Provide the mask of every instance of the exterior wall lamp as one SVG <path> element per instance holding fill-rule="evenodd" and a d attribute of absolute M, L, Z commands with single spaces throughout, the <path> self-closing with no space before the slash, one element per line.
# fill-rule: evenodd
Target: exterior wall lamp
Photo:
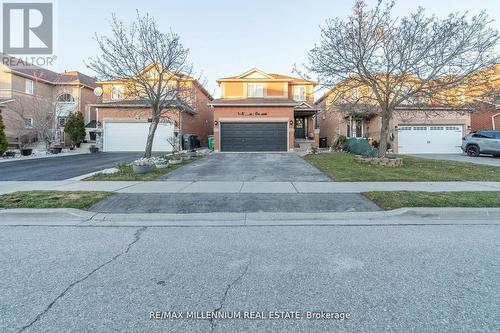
<path fill-rule="evenodd" d="M 290 120 L 289 123 L 290 126 L 293 126 L 294 122 L 293 120 Z"/>
<path fill-rule="evenodd" d="M 214 127 L 217 127 L 218 125 L 218 121 L 216 121 L 218 120 L 214 121 Z"/>

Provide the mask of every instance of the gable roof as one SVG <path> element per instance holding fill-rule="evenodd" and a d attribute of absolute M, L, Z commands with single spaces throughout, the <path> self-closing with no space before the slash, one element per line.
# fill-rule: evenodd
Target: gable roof
<path fill-rule="evenodd" d="M 271 73 L 267 73 L 257 68 L 253 68 L 240 75 L 233 76 L 221 78 L 216 80 L 219 83 L 225 81 L 235 81 L 256 80 L 272 80 L 287 81 L 291 83 L 296 83 L 316 84 L 316 81 L 307 80 L 302 78 L 279 74 Z M 249 77 L 252 73 L 256 73 L 261 74 L 262 78 Z"/>
<path fill-rule="evenodd" d="M 86 75 L 76 71 L 58 73 L 30 63 L 18 58 L 6 54 L 0 53 L 0 64 L 15 74 L 30 78 L 37 80 L 44 81 L 50 84 L 57 85 L 82 85 L 92 89 L 97 86 L 95 78 Z"/>

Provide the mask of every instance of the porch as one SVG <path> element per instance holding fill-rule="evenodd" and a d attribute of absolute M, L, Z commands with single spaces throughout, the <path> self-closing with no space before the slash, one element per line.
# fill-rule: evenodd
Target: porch
<path fill-rule="evenodd" d="M 309 150 L 313 147 L 319 147 L 319 125 L 316 116 L 318 110 L 314 109 L 310 107 L 305 108 L 303 107 L 301 108 L 299 107 L 294 110 L 294 132 L 295 148 L 301 150 Z"/>

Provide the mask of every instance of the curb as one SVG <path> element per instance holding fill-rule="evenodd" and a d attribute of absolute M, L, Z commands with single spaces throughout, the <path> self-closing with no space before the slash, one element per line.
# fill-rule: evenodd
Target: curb
<path fill-rule="evenodd" d="M 114 167 L 110 168 L 108 168 L 96 171 L 78 176 L 66 179 L 66 181 L 83 181 L 84 179 L 92 176 L 99 173 L 113 173 L 114 170 L 118 171 L 118 169 Z"/>
<path fill-rule="evenodd" d="M 0 210 L 0 225 L 38 225 L 53 226 L 60 225 L 99 226 L 287 226 L 356 225 L 401 225 L 424 224 L 465 224 L 482 224 L 477 221 L 489 222 L 486 224 L 500 224 L 500 208 L 402 208 L 397 210 L 387 211 L 361 212 L 302 213 L 219 213 L 185 214 L 113 214 L 92 212 L 76 209 L 6 209 Z"/>

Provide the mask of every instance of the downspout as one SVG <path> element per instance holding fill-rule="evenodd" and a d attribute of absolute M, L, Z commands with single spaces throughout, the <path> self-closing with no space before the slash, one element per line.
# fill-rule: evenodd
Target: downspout
<path fill-rule="evenodd" d="M 183 134 L 182 125 L 183 121 L 182 123 L 183 112 L 181 107 L 179 110 L 179 135 L 178 150 L 181 151 L 182 149 Z"/>

